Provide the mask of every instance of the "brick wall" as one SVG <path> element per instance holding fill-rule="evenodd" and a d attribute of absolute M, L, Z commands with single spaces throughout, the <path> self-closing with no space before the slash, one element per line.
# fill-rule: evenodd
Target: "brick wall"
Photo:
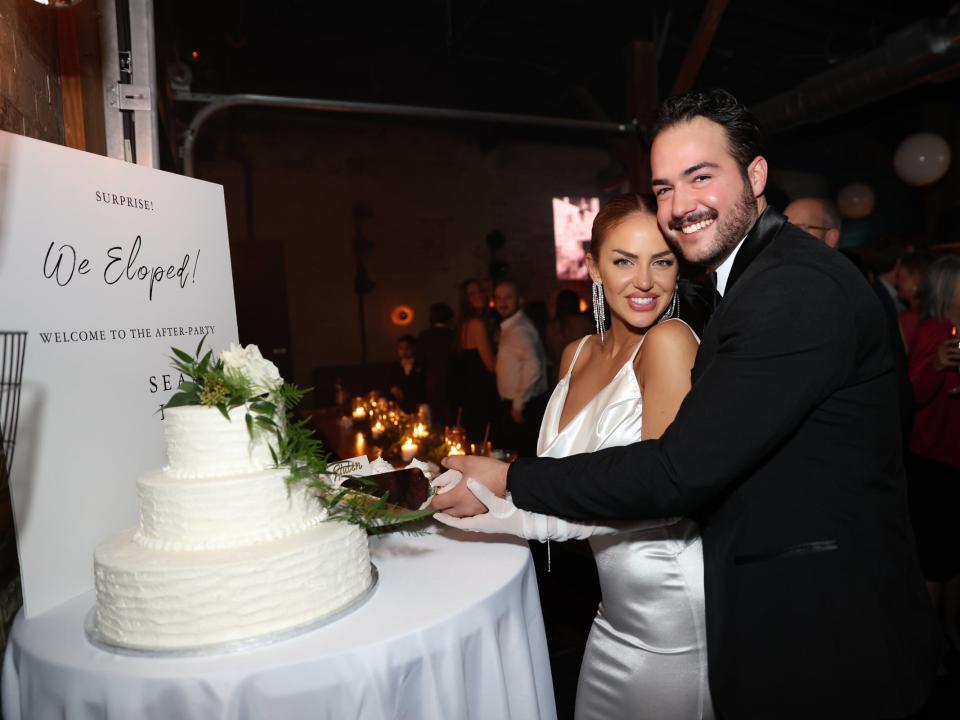
<path fill-rule="evenodd" d="M 62 144 L 64 139 L 63 119 L 58 68 L 56 18 L 52 9 L 24 0 L 0 0 L 0 129 L 27 136 Z"/>

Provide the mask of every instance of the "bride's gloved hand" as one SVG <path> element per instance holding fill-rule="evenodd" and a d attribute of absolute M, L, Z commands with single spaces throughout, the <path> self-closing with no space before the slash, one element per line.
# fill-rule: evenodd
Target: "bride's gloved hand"
<path fill-rule="evenodd" d="M 436 494 L 444 493 L 454 488 L 462 479 L 462 473 L 456 470 L 451 469 L 444 472 L 430 481 L 430 487 L 436 489 Z M 420 506 L 419 510 L 423 510 L 431 505 L 432 495 Z"/>
<path fill-rule="evenodd" d="M 467 486 L 473 493 L 488 509 L 487 513 L 465 518 L 458 518 L 442 513 L 436 513 L 433 517 L 443 523 L 461 529 L 474 532 L 509 534 L 523 538 L 545 542 L 549 540 L 561 541 L 575 539 L 585 539 L 592 536 L 613 534 L 628 529 L 634 525 L 607 526 L 590 523 L 578 523 L 547 515 L 521 510 L 514 505 L 509 495 L 505 498 L 501 498 L 492 493 L 486 486 L 472 479 L 467 479 Z"/>

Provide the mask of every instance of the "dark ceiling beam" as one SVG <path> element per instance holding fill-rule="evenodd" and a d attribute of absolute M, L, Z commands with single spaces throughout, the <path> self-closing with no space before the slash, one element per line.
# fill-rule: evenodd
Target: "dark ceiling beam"
<path fill-rule="evenodd" d="M 625 70 L 625 88 L 628 116 L 634 118 L 639 128 L 650 127 L 654 119 L 658 102 L 657 71 L 657 46 L 652 42 L 634 40 L 627 45 L 624 52 Z M 623 148 L 621 157 L 626 159 L 625 166 L 629 171 L 631 186 L 635 191 L 645 191 L 649 188 L 650 174 L 648 150 L 637 135 L 626 138 L 617 138 L 617 143 Z"/>
<path fill-rule="evenodd" d="M 796 88 L 756 104 L 751 109 L 770 134 L 787 130 L 797 126 L 826 120 L 925 83 L 944 81 L 956 77 L 960 61 L 960 12 L 956 8 L 945 17 L 920 21 L 886 38 L 881 46 L 804 81 Z"/>
<path fill-rule="evenodd" d="M 479 17 L 487 4 L 488 0 L 480 0 L 479 4 L 471 10 L 470 15 L 456 27 L 454 25 L 454 15 L 453 10 L 454 0 L 447 0 L 446 18 L 447 22 L 446 49 L 452 55 L 464 40 L 467 34 Z"/>
<path fill-rule="evenodd" d="M 687 52 L 673 86 L 671 95 L 679 95 L 690 91 L 694 86 L 702 65 L 711 46 L 715 35 L 728 4 L 728 0 L 708 0 L 702 14 L 692 43 Z"/>

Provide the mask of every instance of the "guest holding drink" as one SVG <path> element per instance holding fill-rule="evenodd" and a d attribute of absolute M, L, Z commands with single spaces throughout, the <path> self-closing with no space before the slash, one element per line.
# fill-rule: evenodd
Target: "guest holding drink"
<path fill-rule="evenodd" d="M 935 604 L 942 606 L 945 629 L 955 648 L 960 650 L 960 639 L 957 632 L 958 578 L 960 571 L 960 534 L 955 516 L 960 505 L 960 344 L 960 256 L 943 256 L 930 266 L 921 286 L 920 323 L 915 332 L 909 355 L 909 373 L 914 389 L 917 409 L 910 444 L 910 505 L 922 568 Z"/>

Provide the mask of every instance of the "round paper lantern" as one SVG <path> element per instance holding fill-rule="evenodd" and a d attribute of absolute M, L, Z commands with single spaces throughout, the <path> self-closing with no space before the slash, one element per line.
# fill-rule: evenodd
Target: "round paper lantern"
<path fill-rule="evenodd" d="M 946 141 L 938 135 L 931 133 L 918 133 L 905 138 L 897 148 L 894 158 L 894 167 L 899 177 L 908 184 L 915 186 L 923 186 L 931 184 L 940 179 L 948 170 L 951 158 L 951 150 Z"/>
<path fill-rule="evenodd" d="M 837 197 L 837 206 L 842 216 L 848 219 L 860 219 L 869 216 L 874 208 L 875 196 L 873 190 L 865 183 L 858 182 L 849 184 L 840 190 Z"/>

